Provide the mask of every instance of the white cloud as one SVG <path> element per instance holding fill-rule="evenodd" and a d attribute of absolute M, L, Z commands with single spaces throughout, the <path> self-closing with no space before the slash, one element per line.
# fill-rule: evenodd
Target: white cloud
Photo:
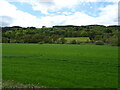
<path fill-rule="evenodd" d="M 65 24 L 70 25 L 84 25 L 95 24 L 95 18 L 87 15 L 83 13 L 79 12 L 76 12 L 76 13 L 70 16 L 67 16 L 67 21 L 66 19 Z"/>
<path fill-rule="evenodd" d="M 56 25 L 64 24 L 62 25 L 88 25 L 93 24 L 108 25 L 117 25 L 118 23 L 118 19 L 117 21 L 118 17 L 118 13 L 117 10 L 118 12 L 117 4 L 113 5 L 109 5 L 104 8 L 100 8 L 101 12 L 98 17 L 93 17 L 86 14 L 85 13 L 77 12 L 71 15 L 66 16 L 64 15 L 52 16 L 48 16 L 41 18 L 41 20 L 44 24 L 44 25 L 48 26 L 47 25 L 49 26 Z"/>
<path fill-rule="evenodd" d="M 100 16 L 96 19 L 99 24 L 110 25 L 116 24 L 117 26 L 118 22 L 118 5 L 116 4 L 112 5 L 109 5 L 104 8 L 100 8 L 101 12 L 99 15 Z"/>
<path fill-rule="evenodd" d="M 68 0 L 31 0 L 33 1 L 29 2 L 32 6 L 33 10 L 35 10 L 39 11 L 44 14 L 50 14 L 47 12 L 52 11 L 55 12 L 53 11 L 58 11 L 64 8 L 72 8 L 76 5 L 78 4 L 78 0 L 70 0 L 72 1 Z"/>
<path fill-rule="evenodd" d="M 34 16 L 28 13 L 18 10 L 17 9 L 14 5 L 12 5 L 7 2 L 3 0 L 1 0 L 0 3 L 0 13 L 1 11 L 0 16 L 5 17 L 5 16 L 8 17 L 12 18 L 14 20 L 10 20 L 14 22 L 9 22 L 9 25 L 12 26 L 16 25 L 23 26 L 39 26 L 40 25 L 39 20 L 40 19 L 38 19 Z M 4 17 L 4 21 L 2 18 L 4 24 L 4 22 L 7 22 L 9 21 L 6 21 L 10 19 L 5 19 Z"/>
<path fill-rule="evenodd" d="M 78 0 L 76 1 L 83 2 L 119 2 L 119 0 Z M 29 2 L 34 0 L 8 0 L 6 1 L 13 2 Z M 43 2 L 47 2 L 54 1 L 52 0 L 36 0 L 35 1 Z M 55 1 L 59 1 L 61 0 L 53 0 Z M 70 0 L 73 1 L 75 0 Z"/>
<path fill-rule="evenodd" d="M 44 24 L 48 25 L 49 26 L 62 24 L 65 25 L 88 25 L 93 24 L 108 25 L 117 25 L 118 23 L 118 5 L 116 4 L 112 5 L 109 5 L 103 8 L 100 8 L 101 11 L 98 17 L 93 17 L 81 12 L 77 12 L 71 15 L 72 14 L 65 16 L 66 15 L 51 16 L 44 17 L 41 19 L 44 23 Z M 46 23 L 47 21 L 47 24 Z"/>
<path fill-rule="evenodd" d="M 103 8 L 100 8 L 101 11 L 98 17 L 93 17 L 81 12 L 77 12 L 71 15 L 71 14 L 68 16 L 62 15 L 51 17 L 49 17 L 49 19 L 45 17 L 44 16 L 44 20 L 45 18 L 47 23 L 47 20 L 51 22 L 52 22 L 51 25 L 53 22 L 57 24 L 64 22 L 62 23 L 65 25 L 88 25 L 93 24 L 108 25 L 117 25 L 118 23 L 118 5 L 116 4 L 112 5 L 109 5 Z"/>
<path fill-rule="evenodd" d="M 71 9 L 75 7 L 76 5 L 82 3 L 80 4 L 87 2 L 116 2 L 116 3 L 120 0 L 6 0 L 10 2 L 15 2 L 28 3 L 32 5 L 33 10 L 35 10 L 39 11 L 44 14 L 50 14 L 47 12 L 52 11 L 56 11 L 60 10 L 64 8 L 70 8 Z"/>
<path fill-rule="evenodd" d="M 9 24 L 10 26 L 14 26 L 16 25 L 25 27 L 30 26 L 40 27 L 44 25 L 50 27 L 48 26 L 59 25 L 83 25 L 96 24 L 109 25 L 113 25 L 117 24 L 117 14 L 118 16 L 117 12 L 118 14 L 117 4 L 111 5 L 109 5 L 103 8 L 100 8 L 101 11 L 98 17 L 93 17 L 81 12 L 72 13 L 66 12 L 62 12 L 67 15 L 64 15 L 46 16 L 39 18 L 37 18 L 37 17 L 30 14 L 29 13 L 18 10 L 17 9 L 14 5 L 11 4 L 4 0 L 0 0 L 0 16 L 4 16 L 9 17 L 14 20 L 10 20 L 12 21 L 10 22 L 6 21 L 8 20 L 10 19 L 5 19 L 2 21 L 4 22 L 2 23 L 7 22 L 7 26 Z M 52 2 L 47 5 L 48 6 L 50 6 L 52 8 L 55 8 L 54 6 L 53 7 L 51 6 L 54 5 L 55 4 L 55 2 L 51 1 Z M 77 2 L 77 0 L 72 3 L 66 4 L 66 5 L 70 7 Z M 34 6 L 34 9 L 39 9 L 41 8 L 39 6 L 38 8 L 36 4 L 36 8 Z M 43 13 L 48 13 L 46 8 Z M 35 2 L 38 0 L 28 0 L 29 2 L 31 1 L 35 1 Z M 66 6 L 64 4 L 63 6 L 61 2 L 61 7 L 62 7 Z M 21 0 L 21 2 L 26 1 L 27 3 L 27 0 Z M 50 1 L 51 0 L 46 0 L 45 4 L 48 1 L 50 2 Z M 56 3 L 57 6 L 57 4 L 58 2 L 56 2 Z M 41 7 L 43 7 L 42 5 Z M 4 20 L 6 20 L 5 22 Z"/>

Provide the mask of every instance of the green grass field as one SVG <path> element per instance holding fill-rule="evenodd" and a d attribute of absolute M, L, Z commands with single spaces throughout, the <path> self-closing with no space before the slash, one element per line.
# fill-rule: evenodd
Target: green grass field
<path fill-rule="evenodd" d="M 35 44 L 3 44 L 3 80 L 5 81 L 10 80 L 8 81 L 12 81 L 15 83 L 20 83 L 23 85 L 33 85 L 35 86 L 51 88 L 51 87 L 66 88 L 117 88 L 118 81 L 118 67 L 117 63 L 118 53 L 117 51 L 118 47 L 107 46 L 91 45 L 73 45 L 47 44 L 41 44 L 43 45 Z"/>
<path fill-rule="evenodd" d="M 83 42 L 90 41 L 89 37 L 67 37 L 65 38 L 69 44 L 72 40 L 76 40 L 78 42 Z"/>

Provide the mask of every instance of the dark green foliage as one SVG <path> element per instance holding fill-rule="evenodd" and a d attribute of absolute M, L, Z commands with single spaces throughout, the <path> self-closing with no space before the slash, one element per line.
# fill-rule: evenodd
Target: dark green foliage
<path fill-rule="evenodd" d="M 77 41 L 76 40 L 72 40 L 71 43 L 72 44 L 77 44 Z"/>
<path fill-rule="evenodd" d="M 103 32 L 108 33 L 112 33 L 112 31 L 113 30 L 107 29 Z"/>
<path fill-rule="evenodd" d="M 89 36 L 88 32 L 84 30 L 85 31 L 81 31 L 80 34 L 81 37 L 88 37 Z"/>
<path fill-rule="evenodd" d="M 63 38 L 60 38 L 59 43 L 61 44 L 65 44 L 66 42 L 67 41 Z"/>
<path fill-rule="evenodd" d="M 100 41 L 96 41 L 95 44 L 98 45 L 104 45 L 104 42 Z"/>
<path fill-rule="evenodd" d="M 96 31 L 92 29 L 89 31 L 89 36 L 90 40 L 94 40 L 95 36 L 97 31 Z"/>
<path fill-rule="evenodd" d="M 40 42 L 37 43 L 39 44 L 44 44 L 44 42 L 42 41 Z"/>
<path fill-rule="evenodd" d="M 8 38 L 4 37 L 2 39 L 2 43 L 10 43 L 10 40 Z"/>
<path fill-rule="evenodd" d="M 119 32 L 120 27 L 118 26 L 108 26 L 96 25 L 80 26 L 66 25 L 68 26 L 54 26 L 50 28 L 48 28 L 44 26 L 41 28 L 30 27 L 24 28 L 18 26 L 8 27 L 3 27 L 2 30 L 3 31 L 2 35 L 3 39 L 3 43 L 38 43 L 40 42 L 57 44 L 61 43 L 59 44 L 65 44 L 67 41 L 64 40 L 64 38 L 70 37 L 74 38 L 72 37 L 89 37 L 91 43 L 94 43 L 96 41 L 102 41 L 106 44 L 119 46 L 119 41 L 118 43 L 117 37 L 119 36 L 118 34 L 120 31 Z"/>
<path fill-rule="evenodd" d="M 95 39 L 95 41 L 102 40 L 102 35 L 95 35 L 94 41 Z"/>

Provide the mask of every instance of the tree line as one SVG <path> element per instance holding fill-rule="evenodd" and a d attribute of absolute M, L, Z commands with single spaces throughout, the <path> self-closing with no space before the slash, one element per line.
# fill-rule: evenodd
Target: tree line
<path fill-rule="evenodd" d="M 80 26 L 67 25 L 65 26 L 59 26 L 47 27 L 43 26 L 42 28 L 30 27 L 26 27 L 28 28 L 18 26 L 8 27 L 2 27 L 2 42 L 5 43 L 37 43 L 44 44 L 42 43 L 59 44 L 65 44 L 66 42 L 65 37 L 89 37 L 90 41 L 86 43 L 95 43 L 95 42 L 99 44 L 100 43 L 102 43 L 112 45 L 118 46 L 120 45 L 119 40 L 120 30 L 120 26 L 115 25 L 113 26 L 94 25 Z M 75 44 L 75 39 L 74 42 Z M 76 43 L 78 43 L 77 41 Z"/>

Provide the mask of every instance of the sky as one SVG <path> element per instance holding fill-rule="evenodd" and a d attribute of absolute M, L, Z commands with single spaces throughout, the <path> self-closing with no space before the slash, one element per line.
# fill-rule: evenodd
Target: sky
<path fill-rule="evenodd" d="M 96 24 L 109 26 L 107 25 L 118 25 L 118 1 L 120 0 L 0 0 L 0 26 L 13 26 L 32 27 L 37 27 L 41 28 L 42 26 L 51 27 L 57 25 L 79 25 L 77 26 L 86 25 L 92 25 Z"/>

